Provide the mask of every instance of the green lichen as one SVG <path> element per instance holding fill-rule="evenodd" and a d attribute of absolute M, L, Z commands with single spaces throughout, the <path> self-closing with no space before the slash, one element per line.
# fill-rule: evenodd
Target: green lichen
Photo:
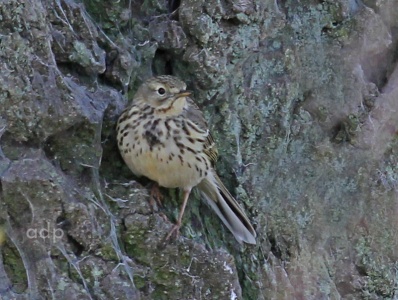
<path fill-rule="evenodd" d="M 157 16 L 159 15 L 168 13 L 168 11 L 164 1 L 154 0 L 144 0 L 141 6 L 141 10 L 147 14 L 153 16 Z"/>
<path fill-rule="evenodd" d="M 17 248 L 13 245 L 9 241 L 2 246 L 0 248 L 2 255 L 3 260 L 4 268 L 12 284 L 12 290 L 17 293 L 23 293 L 28 286 L 28 282 L 26 270 L 23 262 Z"/>
<path fill-rule="evenodd" d="M 84 123 L 82 124 L 71 128 L 66 131 L 52 137 L 47 142 L 46 149 L 50 155 L 57 154 L 56 160 L 58 160 L 62 169 L 65 171 L 70 172 L 80 173 L 87 168 L 97 168 L 99 165 L 100 158 L 102 154 L 102 150 L 99 143 L 99 137 L 100 131 L 99 124 L 90 124 Z M 68 143 L 64 143 L 67 138 Z"/>
<path fill-rule="evenodd" d="M 131 21 L 131 12 L 129 9 L 129 3 L 132 2 L 128 0 L 114 1 L 88 0 L 82 0 L 88 12 L 97 22 L 101 23 L 101 28 L 107 33 L 116 36 L 122 31 L 129 28 L 129 25 Z"/>
<path fill-rule="evenodd" d="M 361 272 L 365 275 L 366 281 L 364 288 L 362 292 L 364 299 L 374 299 L 374 297 L 383 297 L 383 299 L 393 299 L 394 295 L 398 292 L 398 287 L 396 283 L 397 275 L 396 271 L 398 266 L 395 262 L 389 262 L 389 259 L 371 248 L 371 240 L 367 237 L 364 236 L 359 238 L 355 246 L 355 248 L 358 258 L 357 264 Z"/>
<path fill-rule="evenodd" d="M 75 51 L 68 57 L 71 61 L 75 62 L 84 67 L 87 67 L 92 65 L 94 61 L 93 60 L 92 54 L 90 49 L 88 49 L 84 43 L 79 41 L 74 41 L 73 46 L 73 47 Z"/>
<path fill-rule="evenodd" d="M 107 244 L 103 244 L 98 250 L 96 253 L 97 255 L 101 256 L 104 260 L 113 261 L 117 262 L 119 259 L 113 245 L 108 243 Z"/>
<path fill-rule="evenodd" d="M 60 277 L 62 278 L 58 281 L 57 285 L 57 289 L 61 291 L 65 291 L 68 287 L 68 283 L 63 279 L 65 278 Z"/>

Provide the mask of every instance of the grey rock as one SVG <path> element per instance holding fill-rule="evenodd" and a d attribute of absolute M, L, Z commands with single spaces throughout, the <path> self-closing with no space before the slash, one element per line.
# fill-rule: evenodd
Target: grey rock
<path fill-rule="evenodd" d="M 395 1 L 271 1 L 265 0 L 97 1 L 28 1 L 6 0 L 0 7 L 0 299 L 397 299 L 397 234 L 396 199 L 398 176 L 397 131 L 397 78 L 398 13 Z M 168 243 L 164 241 L 178 213 L 180 195 L 174 190 L 161 190 L 165 198 L 161 207 L 148 205 L 149 193 L 146 180 L 135 178 L 121 160 L 115 141 L 115 122 L 141 82 L 155 74 L 174 74 L 186 81 L 209 121 L 221 155 L 217 168 L 227 186 L 242 204 L 255 225 L 258 235 L 257 247 L 240 246 L 194 192 L 189 202 L 179 238 Z"/>

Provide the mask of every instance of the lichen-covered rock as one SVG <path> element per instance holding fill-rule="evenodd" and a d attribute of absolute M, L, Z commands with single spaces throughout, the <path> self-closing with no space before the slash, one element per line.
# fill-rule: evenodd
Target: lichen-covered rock
<path fill-rule="evenodd" d="M 0 299 L 395 299 L 397 295 L 398 222 L 396 208 L 398 174 L 397 133 L 398 68 L 396 63 L 398 14 L 395 1 L 323 1 L 219 0 L 143 1 L 51 0 L 47 1 L 7 0 L 0 3 Z M 242 203 L 258 231 L 258 245 L 253 247 L 239 246 L 213 213 L 192 193 L 179 238 L 166 243 L 164 239 L 174 222 L 180 204 L 178 191 L 161 190 L 165 198 L 161 207 L 149 205 L 146 179 L 135 179 L 121 159 L 115 142 L 115 122 L 141 82 L 154 74 L 174 74 L 186 81 L 209 121 L 221 155 L 217 168 L 230 190 Z"/>

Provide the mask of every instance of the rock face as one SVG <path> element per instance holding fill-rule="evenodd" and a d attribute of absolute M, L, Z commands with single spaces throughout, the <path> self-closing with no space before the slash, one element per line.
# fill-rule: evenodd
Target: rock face
<path fill-rule="evenodd" d="M 395 1 L 339 1 L 203 0 L 136 1 L 56 0 L 39 1 L 3 0 L 0 7 L 0 299 L 394 299 L 398 297 L 397 273 L 398 245 L 398 138 L 398 12 Z M 194 194 L 188 205 L 180 238 L 166 245 L 163 240 L 179 210 L 179 191 L 164 190 L 164 208 L 151 209 L 145 180 L 134 178 L 122 161 L 117 151 L 114 128 L 117 117 L 132 98 L 138 85 L 152 74 L 173 74 L 185 80 L 210 123 L 221 155 L 217 170 L 252 219 L 258 233 L 258 245 L 240 247 L 214 214 Z"/>

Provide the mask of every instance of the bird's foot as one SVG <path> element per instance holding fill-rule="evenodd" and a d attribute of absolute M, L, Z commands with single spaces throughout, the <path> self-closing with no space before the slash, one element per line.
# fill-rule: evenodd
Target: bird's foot
<path fill-rule="evenodd" d="M 179 231 L 181 224 L 177 223 L 178 224 L 173 225 L 173 227 L 165 238 L 165 242 L 169 241 L 172 236 L 174 238 L 177 239 L 179 235 Z"/>

